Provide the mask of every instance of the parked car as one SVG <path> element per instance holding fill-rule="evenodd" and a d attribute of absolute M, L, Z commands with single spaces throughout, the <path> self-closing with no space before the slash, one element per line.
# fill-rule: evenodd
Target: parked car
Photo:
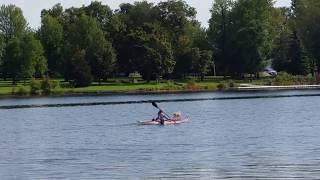
<path fill-rule="evenodd" d="M 273 77 L 277 76 L 277 71 L 276 71 L 273 69 L 269 67 L 267 68 L 265 68 L 264 71 L 265 72 L 269 74 L 269 75 Z"/>

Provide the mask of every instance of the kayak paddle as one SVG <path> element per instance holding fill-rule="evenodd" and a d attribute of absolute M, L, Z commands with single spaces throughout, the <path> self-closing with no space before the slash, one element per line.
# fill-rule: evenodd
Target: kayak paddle
<path fill-rule="evenodd" d="M 158 106 L 156 103 L 157 102 L 152 102 L 152 105 L 163 112 L 167 117 L 168 118 L 170 119 L 170 116 L 168 115 L 160 108 Z"/>

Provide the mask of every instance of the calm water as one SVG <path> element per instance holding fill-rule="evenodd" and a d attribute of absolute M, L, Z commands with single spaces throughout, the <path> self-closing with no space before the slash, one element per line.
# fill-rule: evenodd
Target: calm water
<path fill-rule="evenodd" d="M 252 99 L 163 103 L 159 104 L 166 112 L 180 111 L 189 116 L 190 122 L 175 126 L 137 126 L 136 121 L 149 119 L 157 113 L 156 109 L 149 104 L 127 104 L 121 105 L 43 108 L 16 109 L 0 110 L 0 179 L 123 179 L 276 179 L 316 179 L 320 177 L 320 120 L 320 97 L 304 97 Z M 159 99 L 200 98 L 263 95 L 274 95 L 319 93 L 319 91 L 281 91 L 283 92 L 251 93 L 209 93 L 165 95 L 130 96 L 81 97 L 59 98 L 15 99 L 0 100 L 0 106 L 7 105 L 96 102 Z"/>

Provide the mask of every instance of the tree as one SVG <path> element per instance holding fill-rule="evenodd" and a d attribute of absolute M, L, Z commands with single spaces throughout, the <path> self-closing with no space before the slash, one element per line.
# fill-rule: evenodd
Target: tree
<path fill-rule="evenodd" d="M 270 24 L 271 12 L 273 5 L 272 0 L 239 0 L 235 5 L 234 9 L 232 13 L 232 17 L 234 20 L 232 27 L 233 32 L 232 37 L 232 42 L 233 46 L 231 54 L 232 56 L 231 68 L 231 72 L 233 72 L 238 76 L 244 73 L 248 73 L 253 74 L 259 71 L 261 67 L 261 63 L 268 58 L 271 52 L 271 47 L 272 40 L 270 30 Z"/>
<path fill-rule="evenodd" d="M 106 79 L 109 74 L 114 71 L 114 67 L 116 60 L 116 55 L 111 43 L 106 40 L 103 32 L 99 23 L 92 17 L 82 14 L 75 20 L 75 22 L 70 25 L 69 32 L 70 36 L 67 39 L 70 45 L 68 53 L 69 52 L 77 51 L 77 49 L 82 49 L 85 55 L 84 59 L 90 67 L 90 75 L 92 74 L 96 80 L 100 81 L 102 79 Z M 81 59 L 79 55 L 77 55 L 77 59 Z M 73 63 L 69 63 L 69 65 L 76 65 Z M 82 87 L 85 83 L 81 84 Z"/>
<path fill-rule="evenodd" d="M 298 36 L 302 38 L 301 39 L 303 45 L 306 49 L 311 59 L 315 59 L 315 63 L 317 68 L 318 74 L 320 71 L 320 33 L 319 28 L 320 30 L 320 24 L 318 23 L 320 20 L 320 1 L 314 0 L 302 1 L 304 0 L 294 0 L 293 4 L 295 8 L 296 18 L 296 26 L 298 34 Z"/>
<path fill-rule="evenodd" d="M 63 19 L 63 15 L 64 11 L 62 6 L 59 2 L 58 4 L 55 4 L 52 8 L 48 10 L 44 9 L 41 12 L 41 18 L 45 18 L 44 17 L 49 15 L 50 16 L 54 18 L 58 18 L 57 19 L 62 21 L 59 23 L 62 23 Z"/>
<path fill-rule="evenodd" d="M 201 79 L 203 82 L 205 74 L 208 73 L 213 64 L 212 53 L 212 51 L 208 50 L 204 50 L 200 52 L 200 57 L 196 63 L 194 67 L 196 72 L 200 73 Z"/>
<path fill-rule="evenodd" d="M 289 43 L 288 54 L 288 62 L 289 60 L 288 68 L 288 72 L 294 75 L 307 75 L 309 71 L 309 68 L 308 59 L 305 52 L 297 35 L 297 31 L 293 31 L 290 38 L 291 38 Z"/>
<path fill-rule="evenodd" d="M 83 8 L 86 14 L 87 15 L 92 17 L 96 19 L 100 24 L 103 30 L 103 31 L 107 32 L 111 30 L 110 28 L 112 28 L 112 23 L 113 13 L 109 6 L 108 5 L 104 5 L 100 2 L 96 1 L 92 1 L 91 4 Z"/>
<path fill-rule="evenodd" d="M 116 16 L 119 21 L 118 23 L 119 27 L 118 32 L 113 36 L 114 40 L 113 41 L 115 48 L 117 51 L 118 67 L 118 71 L 128 74 L 133 72 L 138 71 L 140 63 L 136 63 L 138 58 L 136 57 L 141 57 L 142 53 L 133 51 L 133 49 L 138 49 L 137 47 L 145 41 L 141 39 L 142 33 L 146 33 L 147 30 L 153 29 L 158 24 L 156 20 L 156 12 L 153 4 L 146 1 L 136 2 L 133 4 L 125 3 L 120 5 L 120 9 L 116 11 Z"/>
<path fill-rule="evenodd" d="M 196 20 L 195 22 L 196 12 L 195 8 L 189 6 L 185 1 L 179 0 L 169 0 L 158 3 L 155 7 L 157 20 L 159 21 L 164 31 L 166 31 L 172 47 L 173 53 L 176 63 L 175 69 L 181 69 L 175 72 L 179 71 L 184 68 L 178 66 L 185 64 L 184 59 L 188 54 L 189 51 L 192 47 L 193 39 L 192 34 L 192 30 L 194 26 L 198 26 L 198 22 Z"/>
<path fill-rule="evenodd" d="M 23 53 L 22 51 L 23 57 L 23 67 L 21 72 L 23 78 L 38 77 L 43 77 L 47 72 L 47 61 L 44 55 L 44 52 L 43 47 L 40 41 L 40 40 L 35 39 L 34 34 L 32 33 L 28 33 L 23 37 L 22 42 L 22 47 Z"/>
<path fill-rule="evenodd" d="M 22 79 L 34 77 L 37 75 L 40 76 L 44 75 L 47 69 L 46 58 L 45 60 L 43 49 L 40 41 L 35 39 L 33 33 L 26 33 L 23 37 L 19 38 L 15 37 L 10 39 L 6 48 L 4 68 L 5 70 L 12 79 L 14 85 L 18 79 Z"/>
<path fill-rule="evenodd" d="M 40 31 L 40 38 L 45 50 L 45 56 L 46 56 L 48 60 L 48 64 L 49 74 L 51 77 L 58 77 L 63 74 L 63 45 L 64 39 L 63 35 L 64 31 L 63 32 L 63 27 L 56 18 L 51 16 L 52 15 L 47 15 L 43 17 L 42 18 L 42 23 Z"/>
<path fill-rule="evenodd" d="M 20 39 L 19 39 L 15 37 L 13 38 L 11 38 L 7 44 L 5 51 L 6 51 L 5 56 L 6 61 L 4 63 L 4 72 L 6 73 L 5 76 L 10 75 L 11 78 L 12 76 L 12 80 L 13 84 L 15 84 L 17 79 L 19 76 L 22 68 L 23 68 L 21 64 L 22 56 L 21 43 Z"/>
<path fill-rule="evenodd" d="M 211 17 L 209 21 L 208 38 L 210 44 L 215 53 L 214 55 L 216 60 L 218 69 L 221 69 L 223 75 L 227 75 L 229 71 L 230 67 L 229 68 L 231 59 L 230 54 L 232 50 L 230 46 L 232 29 L 231 28 L 232 20 L 231 13 L 233 9 L 234 4 L 232 0 L 216 0 L 211 10 Z"/>
<path fill-rule="evenodd" d="M 68 78 L 71 80 L 73 80 L 75 86 L 77 87 L 81 87 L 88 86 L 91 84 L 92 80 L 91 70 L 85 58 L 86 53 L 85 50 L 76 49 L 72 55 L 71 59 L 69 62 L 69 71 Z"/>
<path fill-rule="evenodd" d="M 25 31 L 27 27 L 27 23 L 23 15 L 22 10 L 14 5 L 1 5 L 0 10 L 0 34 L 2 34 L 7 42 L 8 42 L 10 38 L 22 36 Z"/>
<path fill-rule="evenodd" d="M 290 23 L 291 9 L 289 8 L 274 8 L 272 12 L 273 12 L 273 22 L 278 22 L 272 27 L 276 27 L 279 28 L 275 31 L 279 32 L 275 35 L 275 38 L 273 42 L 273 48 L 271 54 L 272 64 L 273 68 L 277 70 L 278 71 L 288 71 L 289 62 L 288 61 L 288 50 L 290 42 L 290 36 L 291 32 Z"/>
<path fill-rule="evenodd" d="M 158 14 L 158 16 L 160 21 L 166 29 L 172 32 L 172 34 L 178 37 L 173 37 L 176 41 L 179 36 L 179 35 L 184 34 L 185 30 L 185 26 L 190 22 L 188 21 L 194 20 L 196 15 L 196 11 L 195 8 L 191 7 L 183 1 L 181 0 L 167 0 L 169 1 L 160 2 L 156 7 Z"/>
<path fill-rule="evenodd" d="M 132 60 L 133 67 L 140 72 L 143 76 L 148 82 L 152 79 L 157 79 L 161 76 L 167 74 L 172 74 L 175 63 L 171 46 L 171 44 L 167 42 L 166 37 L 160 31 L 157 26 L 147 25 L 146 30 L 138 30 L 133 32 L 129 35 L 132 42 L 134 42 L 130 56 Z"/>
<path fill-rule="evenodd" d="M 285 71 L 291 74 L 298 75 L 304 75 L 308 74 L 310 66 L 310 62 L 299 36 L 298 36 L 296 23 L 297 19 L 297 6 L 296 1 L 292 1 L 292 5 L 290 9 L 288 8 L 282 8 L 277 10 L 281 10 L 282 17 L 278 17 L 278 19 L 282 25 L 280 31 L 280 35 L 276 39 L 275 46 L 272 53 L 273 63 L 274 68 L 279 71 Z M 272 18 L 275 20 L 276 18 Z"/>
<path fill-rule="evenodd" d="M 0 36 L 0 76 L 4 75 L 2 74 L 3 70 L 3 59 L 5 47 L 6 44 L 5 43 L 4 37 L 1 35 Z"/>
<path fill-rule="evenodd" d="M 102 33 L 98 33 L 95 37 L 93 37 L 95 43 L 90 44 L 89 48 L 88 46 L 88 51 L 86 56 L 89 62 L 91 69 L 92 74 L 96 80 L 100 81 L 99 82 L 100 84 L 101 79 L 106 79 L 114 70 L 114 69 L 116 62 L 116 54 L 114 48 L 113 48 L 111 43 L 104 39 L 104 37 Z"/>
<path fill-rule="evenodd" d="M 274 47 L 272 51 L 271 58 L 272 56 L 272 66 L 278 71 L 288 71 L 289 62 L 288 61 L 288 52 L 290 41 L 290 36 L 289 32 L 285 31 L 283 31 L 280 35 L 274 42 Z"/>

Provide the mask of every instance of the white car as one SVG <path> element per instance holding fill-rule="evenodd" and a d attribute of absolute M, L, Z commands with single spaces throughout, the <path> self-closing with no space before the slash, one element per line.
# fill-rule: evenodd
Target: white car
<path fill-rule="evenodd" d="M 265 72 L 267 73 L 273 77 L 277 76 L 277 71 L 273 70 L 275 69 L 269 68 L 265 68 L 264 71 Z"/>

